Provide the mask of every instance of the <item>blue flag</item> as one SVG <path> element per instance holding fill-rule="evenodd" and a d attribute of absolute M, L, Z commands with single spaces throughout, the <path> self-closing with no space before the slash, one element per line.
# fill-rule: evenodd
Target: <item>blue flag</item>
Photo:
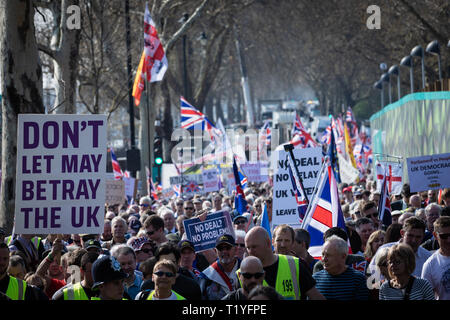
<path fill-rule="evenodd" d="M 247 212 L 247 204 L 241 183 L 241 178 L 240 180 L 239 172 L 235 158 L 233 158 L 233 169 L 235 180 L 236 187 L 235 204 L 235 208 L 239 214 L 240 215 L 241 215 L 246 212 Z"/>
<path fill-rule="evenodd" d="M 270 226 L 270 223 L 267 210 L 267 205 L 264 205 L 264 209 L 262 218 L 261 223 L 261 227 L 263 227 L 268 233 L 271 240 L 272 238 L 271 230 Z M 272 248 L 273 250 L 273 245 Z"/>
<path fill-rule="evenodd" d="M 335 177 L 337 184 L 341 183 L 340 173 L 339 168 L 337 152 L 334 134 L 332 129 L 330 135 L 330 144 L 328 148 L 327 154 L 330 160 L 331 167 Z"/>

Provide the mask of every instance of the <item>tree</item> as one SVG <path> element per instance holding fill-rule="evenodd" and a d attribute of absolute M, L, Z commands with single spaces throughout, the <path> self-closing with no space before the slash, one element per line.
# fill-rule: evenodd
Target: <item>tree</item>
<path fill-rule="evenodd" d="M 20 113 L 44 113 L 42 85 L 42 76 L 34 30 L 34 12 L 32 0 L 0 0 L 0 45 L 1 69 L 2 119 L 2 170 L 0 216 L 0 226 L 5 227 L 8 231 L 12 231 L 15 203 L 15 192 L 17 145 L 17 120 Z"/>

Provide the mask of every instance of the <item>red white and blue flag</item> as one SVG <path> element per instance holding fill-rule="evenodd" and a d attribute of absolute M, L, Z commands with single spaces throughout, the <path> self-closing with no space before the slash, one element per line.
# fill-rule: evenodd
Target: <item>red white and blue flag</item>
<path fill-rule="evenodd" d="M 301 121 L 301 120 L 300 116 L 296 113 L 296 117 L 294 118 L 294 122 L 292 132 L 292 136 L 295 136 L 295 134 L 300 133 L 302 131 L 306 131 L 306 130 Z"/>
<path fill-rule="evenodd" d="M 306 213 L 305 217 L 300 228 L 307 230 L 310 234 L 311 238 L 309 253 L 315 258 L 320 258 L 322 254 L 322 247 L 324 243 L 323 238 L 324 233 L 330 228 L 335 227 L 339 227 L 346 231 L 344 216 L 340 205 L 338 191 L 337 183 L 331 167 L 330 161 L 327 157 L 323 165 Z"/>
<path fill-rule="evenodd" d="M 124 177 L 124 173 L 122 171 L 120 167 L 120 165 L 114 153 L 112 148 L 109 148 L 110 153 L 111 155 L 111 159 L 114 176 L 115 179 L 120 179 Z"/>
<path fill-rule="evenodd" d="M 203 131 L 207 131 L 210 135 L 213 140 L 213 136 L 214 138 L 213 132 L 214 126 L 211 122 L 203 113 L 199 111 L 193 106 L 183 97 L 180 98 L 181 104 L 181 128 L 187 129 L 189 130 L 197 128 L 201 129 Z"/>
<path fill-rule="evenodd" d="M 147 186 L 148 190 L 147 191 L 149 196 L 154 200 L 158 200 L 158 198 L 156 190 L 153 183 L 152 178 L 150 174 L 150 171 L 148 167 L 146 167 Z"/>
<path fill-rule="evenodd" d="M 296 133 L 290 141 L 289 143 L 293 145 L 297 148 L 301 148 L 316 147 L 318 146 L 317 142 L 313 139 L 309 133 L 303 130 L 299 131 L 301 132 Z"/>
<path fill-rule="evenodd" d="M 388 226 L 392 224 L 391 207 L 389 196 L 387 181 L 388 181 L 387 177 L 385 172 L 383 181 L 382 181 L 380 197 L 378 205 L 378 219 L 382 222 L 384 226 Z"/>
<path fill-rule="evenodd" d="M 243 191 L 243 187 L 241 183 L 241 178 L 239 174 L 239 171 L 238 166 L 236 161 L 236 157 L 233 157 L 233 170 L 235 181 L 236 187 L 235 204 L 235 208 L 237 212 L 241 215 L 246 212 L 248 211 L 248 205 Z"/>

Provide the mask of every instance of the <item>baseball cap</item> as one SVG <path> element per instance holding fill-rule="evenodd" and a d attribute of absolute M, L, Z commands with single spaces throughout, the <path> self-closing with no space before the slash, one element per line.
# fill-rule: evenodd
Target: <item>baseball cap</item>
<path fill-rule="evenodd" d="M 92 264 L 92 274 L 94 283 L 92 289 L 96 288 L 103 283 L 127 278 L 129 276 L 121 270 L 120 263 L 112 256 L 108 256 L 102 255 Z"/>
<path fill-rule="evenodd" d="M 140 237 L 135 239 L 130 243 L 129 244 L 133 249 L 134 251 L 138 251 L 142 249 L 143 245 L 147 243 L 151 243 L 151 241 L 146 237 Z"/>
<path fill-rule="evenodd" d="M 403 214 L 403 211 L 399 210 L 395 210 L 391 212 L 391 216 L 395 216 Z"/>
<path fill-rule="evenodd" d="M 352 187 L 350 186 L 345 188 L 344 187 L 343 192 L 352 192 Z"/>
<path fill-rule="evenodd" d="M 220 245 L 225 243 L 232 246 L 235 246 L 235 241 L 234 237 L 228 234 L 225 234 L 217 238 L 216 243 L 216 248 Z"/>
<path fill-rule="evenodd" d="M 192 242 L 188 240 L 183 240 L 179 242 L 178 246 L 180 250 L 181 251 L 186 248 L 190 248 L 191 249 L 195 252 L 195 250 L 194 246 Z"/>
<path fill-rule="evenodd" d="M 242 215 L 238 215 L 233 218 L 233 223 L 240 219 L 244 219 L 247 223 L 248 222 L 248 218 L 246 216 Z"/>
<path fill-rule="evenodd" d="M 102 248 L 99 241 L 98 240 L 90 239 L 88 241 L 84 242 L 84 248 L 87 249 L 93 248 L 102 249 Z"/>
<path fill-rule="evenodd" d="M 132 218 L 131 220 L 130 218 L 129 224 L 129 228 L 136 232 L 140 231 L 139 230 L 142 226 L 142 225 L 138 218 Z"/>

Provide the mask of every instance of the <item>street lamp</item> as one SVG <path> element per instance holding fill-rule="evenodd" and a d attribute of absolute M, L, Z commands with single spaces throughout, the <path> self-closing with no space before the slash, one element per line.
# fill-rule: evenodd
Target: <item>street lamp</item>
<path fill-rule="evenodd" d="M 420 57 L 421 59 L 422 78 L 422 87 L 424 90 L 425 86 L 425 80 L 424 61 L 424 52 L 423 48 L 419 45 L 418 45 L 412 49 L 410 55 L 413 57 Z"/>
<path fill-rule="evenodd" d="M 442 80 L 441 63 L 440 54 L 440 46 L 438 41 L 436 39 L 428 44 L 426 48 L 426 52 L 431 54 L 433 55 L 437 55 L 438 59 L 439 81 L 442 82 Z"/>
<path fill-rule="evenodd" d="M 388 72 L 390 76 L 395 75 L 397 76 L 397 86 L 398 96 L 398 100 L 400 100 L 401 96 L 401 89 L 399 67 L 396 65 L 394 65 L 390 67 Z"/>
<path fill-rule="evenodd" d="M 411 93 L 415 92 L 414 91 L 414 87 L 413 68 L 413 64 L 412 57 L 410 56 L 407 56 L 403 57 L 400 63 L 401 66 L 404 66 L 409 68 L 410 70 L 410 83 Z"/>
<path fill-rule="evenodd" d="M 382 82 L 383 81 L 379 80 L 374 83 L 373 87 L 380 90 L 381 94 L 381 100 L 380 98 L 381 105 L 381 109 L 383 109 L 384 105 L 384 93 L 383 89 Z"/>
<path fill-rule="evenodd" d="M 388 84 L 388 90 L 389 100 L 389 104 L 393 103 L 392 102 L 391 88 L 390 77 L 389 72 L 388 74 L 387 72 L 382 74 L 381 79 L 382 82 L 387 82 Z"/>

